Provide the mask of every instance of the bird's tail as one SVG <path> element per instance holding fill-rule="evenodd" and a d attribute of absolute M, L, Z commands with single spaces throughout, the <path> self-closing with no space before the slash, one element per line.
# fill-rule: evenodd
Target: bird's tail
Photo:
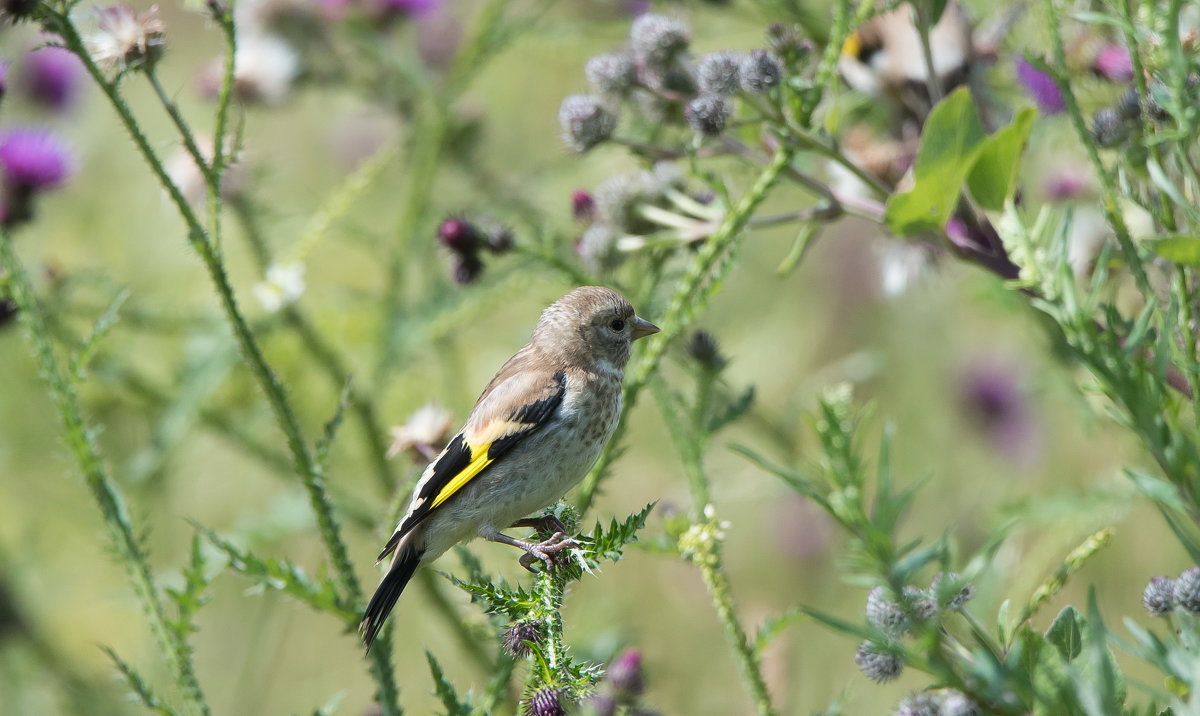
<path fill-rule="evenodd" d="M 423 552 L 410 545 L 403 545 L 399 550 L 389 570 L 383 579 L 369 603 L 359 626 L 359 631 L 365 643 L 368 654 L 374 641 L 399 597 L 412 577 L 420 563 Z"/>

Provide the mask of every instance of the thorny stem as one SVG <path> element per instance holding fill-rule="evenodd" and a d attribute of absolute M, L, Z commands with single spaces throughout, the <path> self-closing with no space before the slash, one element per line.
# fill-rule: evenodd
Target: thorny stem
<path fill-rule="evenodd" d="M 323 472 L 308 448 L 286 392 L 269 364 L 239 308 L 223 261 L 198 218 L 176 184 L 168 176 L 162 163 L 114 83 L 110 82 L 88 53 L 76 28 L 66 15 L 50 12 L 50 20 L 68 48 L 78 56 L 90 75 L 107 98 L 150 168 L 168 193 L 188 228 L 188 240 L 205 265 L 242 353 L 265 396 L 285 437 L 296 471 L 302 481 L 317 521 L 320 535 L 327 549 L 347 599 L 354 603 L 362 602 L 363 595 L 323 484 Z M 379 679 L 380 674 L 391 674 L 390 649 L 371 649 L 372 669 L 377 675 L 381 696 L 380 702 L 385 714 L 400 713 L 395 683 Z"/>
<path fill-rule="evenodd" d="M 708 291 L 701 291 L 705 281 L 728 253 L 736 248 L 751 217 L 777 183 L 794 156 L 794 150 L 786 146 L 780 148 L 750 189 L 726 215 L 717 230 L 705 241 L 680 281 L 660 322 L 660 333 L 648 339 L 649 343 L 637 358 L 623 388 L 623 413 L 627 415 L 634 405 L 641 390 L 647 383 L 662 359 L 670 342 L 686 330 L 694 316 L 721 287 L 715 280 Z M 580 513 L 584 514 L 594 501 L 600 480 L 616 456 L 616 450 L 629 422 L 623 417 L 601 456 L 583 482 L 577 504 Z"/>
<path fill-rule="evenodd" d="M 230 147 L 227 155 L 226 138 L 229 108 L 232 101 L 237 49 L 237 35 L 230 6 L 219 0 L 208 0 L 209 10 L 220 26 L 225 42 L 224 62 L 214 125 L 211 174 L 206 175 L 208 223 L 211 237 L 218 253 L 222 253 L 222 241 L 220 184 L 230 157 L 239 150 L 237 146 Z"/>
<path fill-rule="evenodd" d="M 58 409 L 67 439 L 87 486 L 100 509 L 114 546 L 121 558 L 161 651 L 187 704 L 188 712 L 205 716 L 210 713 L 192 664 L 189 647 L 170 625 L 145 553 L 134 531 L 122 495 L 112 483 L 94 440 L 95 431 L 87 425 L 81 411 L 75 385 L 68 377 L 54 350 L 48 329 L 35 298 L 29 278 L 8 236 L 0 232 L 0 264 L 8 274 L 9 292 L 26 327 L 40 369 Z"/>

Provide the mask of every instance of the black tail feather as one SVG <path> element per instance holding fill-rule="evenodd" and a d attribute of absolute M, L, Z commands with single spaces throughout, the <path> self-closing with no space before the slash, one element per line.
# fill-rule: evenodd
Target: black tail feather
<path fill-rule="evenodd" d="M 412 548 L 401 548 L 401 552 L 397 555 L 396 560 L 385 576 L 368 604 L 359 627 L 359 631 L 366 645 L 368 654 L 374 641 L 399 597 L 412 577 L 421 561 L 421 554 Z"/>

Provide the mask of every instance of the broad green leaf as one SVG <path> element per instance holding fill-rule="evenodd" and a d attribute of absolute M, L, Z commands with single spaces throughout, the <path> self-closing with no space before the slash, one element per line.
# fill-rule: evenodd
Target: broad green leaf
<path fill-rule="evenodd" d="M 1036 113 L 1035 108 L 1029 107 L 1020 111 L 1011 123 L 986 139 L 967 177 L 967 182 L 972 196 L 985 210 L 1000 211 L 1013 192 L 1024 147 L 1030 133 Z"/>
<path fill-rule="evenodd" d="M 968 90 L 961 87 L 934 107 L 926 122 L 913 170 L 915 183 L 910 191 L 892 196 L 886 206 L 885 221 L 891 231 L 899 236 L 909 236 L 924 231 L 941 231 L 955 209 L 961 188 L 983 145 L 986 135 Z"/>
<path fill-rule="evenodd" d="M 1200 266 L 1200 237 L 1189 235 L 1170 235 L 1146 240 L 1142 242 L 1147 246 L 1157 255 L 1174 263 L 1192 266 Z"/>
<path fill-rule="evenodd" d="M 1061 611 L 1046 633 L 1045 637 L 1048 642 L 1056 647 L 1065 660 L 1069 662 L 1075 659 L 1082 650 L 1082 633 L 1080 624 L 1084 620 L 1074 607 L 1068 606 Z"/>

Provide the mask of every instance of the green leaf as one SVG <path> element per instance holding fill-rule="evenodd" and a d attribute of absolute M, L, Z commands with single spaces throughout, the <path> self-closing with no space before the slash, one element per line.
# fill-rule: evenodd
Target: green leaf
<path fill-rule="evenodd" d="M 115 664 L 126 684 L 142 704 L 143 706 L 166 716 L 176 716 L 177 712 L 159 698 L 145 681 L 137 670 L 118 656 L 114 650 L 106 646 L 101 646 L 101 648 Z"/>
<path fill-rule="evenodd" d="M 1189 235 L 1169 235 L 1145 240 L 1141 242 L 1158 256 L 1175 263 L 1190 266 L 1200 266 L 1200 237 Z"/>
<path fill-rule="evenodd" d="M 932 109 L 926 122 L 913 170 L 915 183 L 910 191 L 893 195 L 886 204 L 885 221 L 890 230 L 898 236 L 909 236 L 925 231 L 941 231 L 956 207 L 961 187 L 982 148 L 986 135 L 968 90 L 960 87 Z"/>
<path fill-rule="evenodd" d="M 1066 661 L 1070 662 L 1076 658 L 1082 650 L 1082 633 L 1080 623 L 1084 620 L 1074 607 L 1068 606 L 1061 611 L 1045 634 L 1046 640 L 1057 648 Z"/>
<path fill-rule="evenodd" d="M 985 209 L 999 212 L 1013 193 L 1024 147 L 1032 128 L 1036 110 L 1030 107 L 1020 111 L 1011 123 L 986 139 L 981 148 L 967 178 L 967 184 L 974 199 Z"/>

